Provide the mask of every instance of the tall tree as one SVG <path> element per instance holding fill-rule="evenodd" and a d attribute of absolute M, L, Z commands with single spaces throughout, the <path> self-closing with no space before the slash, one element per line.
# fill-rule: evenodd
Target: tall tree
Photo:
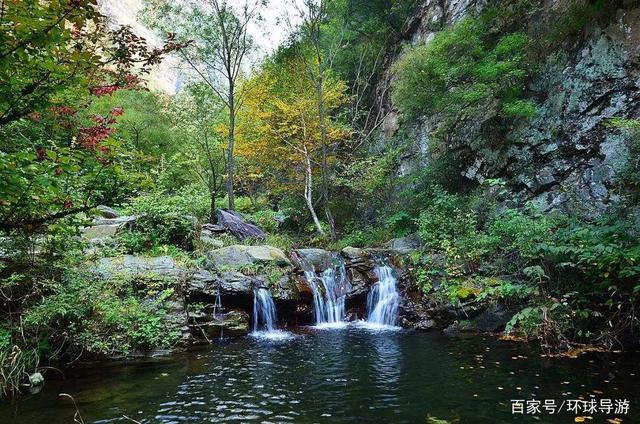
<path fill-rule="evenodd" d="M 145 11 L 148 21 L 152 26 L 166 31 L 171 30 L 183 41 L 193 41 L 191 48 L 181 50 L 180 54 L 184 61 L 224 104 L 228 114 L 227 147 L 227 178 L 228 208 L 234 210 L 234 174 L 235 168 L 234 155 L 236 122 L 237 114 L 242 105 L 244 94 L 239 85 L 250 53 L 254 45 L 252 37 L 248 34 L 248 28 L 251 22 L 259 19 L 259 6 L 265 4 L 266 0 L 246 0 L 229 2 L 225 0 L 186 1 L 178 3 L 167 0 L 147 0 Z"/>
<path fill-rule="evenodd" d="M 179 148 L 180 158 L 178 162 L 183 165 L 199 179 L 207 189 L 210 196 L 210 218 L 211 222 L 215 221 L 216 201 L 223 185 L 223 176 L 226 163 L 224 144 L 224 138 L 217 129 L 216 120 L 221 118 L 220 110 L 224 107 L 218 98 L 209 91 L 204 83 L 190 84 L 186 89 L 177 96 L 176 100 L 172 105 L 173 124 L 177 130 L 181 142 Z"/>
<path fill-rule="evenodd" d="M 294 0 L 293 4 L 298 14 L 297 18 L 300 22 L 298 30 L 302 38 L 296 45 L 299 50 L 299 56 L 304 62 L 315 92 L 316 106 L 321 138 L 321 198 L 331 237 L 335 239 L 336 233 L 335 222 L 330 203 L 330 170 L 328 165 L 329 147 L 329 142 L 327 134 L 328 118 L 324 102 L 326 86 L 327 72 L 331 70 L 332 64 L 337 48 L 322 46 L 323 25 L 328 20 L 328 0 L 303 0 L 299 2 Z"/>
<path fill-rule="evenodd" d="M 316 200 L 314 196 L 314 178 L 318 176 L 318 157 L 323 145 L 323 133 L 318 116 L 316 92 L 305 63 L 299 58 L 283 58 L 268 63 L 248 83 L 252 88 L 245 104 L 239 127 L 239 136 L 238 155 L 251 165 L 255 175 L 262 175 L 268 190 L 279 195 L 292 196 L 302 196 L 318 233 L 324 235 L 324 230 L 316 212 Z M 346 85 L 331 73 L 327 73 L 324 85 L 322 104 L 329 113 L 347 104 Z M 349 138 L 349 132 L 341 126 L 329 121 L 324 129 L 325 142 L 333 144 L 337 144 Z"/>

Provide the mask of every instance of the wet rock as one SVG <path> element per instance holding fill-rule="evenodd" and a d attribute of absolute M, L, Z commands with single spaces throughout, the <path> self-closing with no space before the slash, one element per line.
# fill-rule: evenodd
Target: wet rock
<path fill-rule="evenodd" d="M 219 269 L 223 269 L 228 268 L 235 269 L 246 266 L 261 264 L 270 264 L 285 267 L 290 265 L 290 262 L 282 250 L 274 247 L 265 245 L 259 246 L 234 245 L 218 249 L 208 252 L 209 265 Z"/>
<path fill-rule="evenodd" d="M 236 337 L 246 336 L 250 330 L 250 318 L 248 313 L 242 310 L 233 310 L 211 321 L 200 324 L 196 323 L 189 326 L 191 332 L 196 339 L 200 341 L 210 341 L 217 338 Z"/>
<path fill-rule="evenodd" d="M 331 267 L 333 257 L 333 253 L 323 249 L 310 248 L 308 249 L 298 249 L 292 252 L 292 259 L 295 265 L 300 269 L 304 269 L 309 266 L 312 266 L 315 272 L 320 273 Z"/>
<path fill-rule="evenodd" d="M 100 205 L 96 207 L 96 211 L 104 218 L 113 219 L 113 218 L 117 218 L 120 216 L 118 212 L 114 209 L 110 207 L 104 205 Z"/>
<path fill-rule="evenodd" d="M 216 213 L 217 217 L 217 224 L 222 227 L 223 227 L 240 240 L 244 240 L 248 238 L 251 238 L 263 240 L 266 238 L 266 234 L 260 228 L 253 224 L 246 222 L 240 214 L 236 212 L 218 209 Z"/>
<path fill-rule="evenodd" d="M 508 311 L 507 309 L 500 305 L 492 305 L 471 321 L 474 328 L 481 332 L 497 332 L 503 330 L 506 325 L 513 316 L 513 312 Z"/>
<path fill-rule="evenodd" d="M 281 276 L 279 280 L 275 283 L 270 285 L 270 290 L 273 297 L 275 301 L 297 302 L 300 298 L 300 294 L 298 288 L 294 279 L 290 274 L 286 274 Z"/>

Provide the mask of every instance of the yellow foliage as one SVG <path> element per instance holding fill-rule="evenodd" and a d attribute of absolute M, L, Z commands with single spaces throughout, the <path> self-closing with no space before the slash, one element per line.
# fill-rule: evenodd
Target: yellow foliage
<path fill-rule="evenodd" d="M 269 63 L 250 80 L 246 81 L 244 102 L 238 118 L 235 153 L 245 164 L 252 175 L 260 175 L 269 189 L 275 192 L 282 190 L 289 191 L 299 190 L 304 181 L 305 149 L 309 152 L 315 165 L 319 158 L 322 141 L 318 110 L 316 90 L 307 72 L 305 64 L 301 60 L 292 59 L 282 64 Z M 328 74 L 324 82 L 323 102 L 327 115 L 347 102 L 345 83 Z M 349 138 L 351 133 L 331 119 L 326 118 L 328 145 L 333 147 Z"/>

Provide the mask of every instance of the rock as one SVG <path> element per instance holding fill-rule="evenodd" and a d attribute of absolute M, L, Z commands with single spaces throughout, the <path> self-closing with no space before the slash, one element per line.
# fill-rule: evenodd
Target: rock
<path fill-rule="evenodd" d="M 136 216 L 121 216 L 123 217 L 107 218 L 95 218 L 92 223 L 92 226 L 83 228 L 81 231 L 83 238 L 94 244 L 104 244 L 109 239 L 115 237 L 118 232 L 125 228 L 130 228 L 138 217 Z"/>
<path fill-rule="evenodd" d="M 341 252 L 343 256 L 347 259 L 353 260 L 354 259 L 360 259 L 364 256 L 366 256 L 366 254 L 364 250 L 359 248 L 352 247 L 348 246 L 350 247 L 345 247 Z"/>
<path fill-rule="evenodd" d="M 245 275 L 239 272 L 232 271 L 222 272 L 219 282 L 220 289 L 225 296 L 231 296 L 243 294 L 253 296 L 254 287 L 261 285 L 262 283 L 253 278 Z"/>
<path fill-rule="evenodd" d="M 492 305 L 471 321 L 472 325 L 480 332 L 496 332 L 501 331 L 513 316 L 513 314 L 500 305 Z"/>
<path fill-rule="evenodd" d="M 96 207 L 97 212 L 102 216 L 102 217 L 111 219 L 116 218 L 120 216 L 118 212 L 112 208 L 104 205 L 100 205 Z"/>
<path fill-rule="evenodd" d="M 292 275 L 287 274 L 282 276 L 275 284 L 271 284 L 269 287 L 273 298 L 278 301 L 297 302 L 300 298 L 299 291 L 295 281 L 291 276 Z"/>
<path fill-rule="evenodd" d="M 306 270 L 311 267 L 316 273 L 320 273 L 332 266 L 332 262 L 333 254 L 327 250 L 314 248 L 310 248 L 308 249 L 298 249 L 292 252 L 292 258 L 295 264 L 301 269 Z"/>
<path fill-rule="evenodd" d="M 419 235 L 415 233 L 405 237 L 393 239 L 385 243 L 384 247 L 395 252 L 396 254 L 403 255 L 408 254 L 418 249 L 422 246 L 422 242 Z"/>
<path fill-rule="evenodd" d="M 220 280 L 209 271 L 198 269 L 188 279 L 186 285 L 186 295 L 190 300 L 195 301 L 204 299 L 213 300 L 217 296 L 220 285 Z"/>
<path fill-rule="evenodd" d="M 111 258 L 101 258 L 96 264 L 94 271 L 102 278 L 108 279 L 120 275 L 125 275 L 132 278 L 141 278 L 159 280 L 176 280 L 182 275 L 182 271 L 171 257 L 167 256 L 155 257 L 147 257 L 131 255 Z"/>
<path fill-rule="evenodd" d="M 218 222 L 218 225 L 223 227 L 226 229 L 239 239 L 244 240 L 248 238 L 252 238 L 262 240 L 266 239 L 266 234 L 260 228 L 253 224 L 246 222 L 242 216 L 236 212 L 234 212 L 218 209 L 216 213 Z"/>
<path fill-rule="evenodd" d="M 209 340 L 226 337 L 238 337 L 245 336 L 249 333 L 250 327 L 250 318 L 247 312 L 239 310 L 233 310 L 216 319 L 205 323 L 195 323 L 190 325 L 190 330 L 194 337 L 201 340 Z"/>
<path fill-rule="evenodd" d="M 274 247 L 265 245 L 257 246 L 234 245 L 211 251 L 207 254 L 210 264 L 218 270 L 227 268 L 236 269 L 245 266 L 260 264 L 271 264 L 283 267 L 289 266 L 290 262 L 282 250 Z"/>

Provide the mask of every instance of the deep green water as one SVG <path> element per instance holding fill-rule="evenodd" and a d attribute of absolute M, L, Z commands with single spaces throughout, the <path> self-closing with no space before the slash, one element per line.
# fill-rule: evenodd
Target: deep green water
<path fill-rule="evenodd" d="M 211 347 L 201 351 L 143 363 L 82 368 L 68 371 L 65 380 L 53 381 L 51 372 L 41 393 L 0 404 L 0 423 L 56 424 L 73 422 L 74 409 L 70 401 L 58 398 L 57 393 L 64 392 L 73 395 L 86 423 L 128 422 L 123 414 L 143 423 L 260 422 L 332 423 L 336 422 L 377 423 L 398 422 L 425 423 L 428 416 L 468 423 L 574 423 L 574 414 L 527 416 L 511 415 L 511 399 L 555 399 L 558 405 L 566 399 L 591 398 L 629 399 L 630 414 L 593 415 L 592 423 L 600 423 L 617 416 L 625 423 L 640 423 L 640 387 L 638 383 L 638 354 L 588 354 L 576 359 L 541 359 L 532 346 L 480 337 L 450 338 L 435 334 L 399 331 L 377 331 L 349 328 L 329 330 L 302 329 L 294 339 L 276 342 L 248 338 Z"/>

